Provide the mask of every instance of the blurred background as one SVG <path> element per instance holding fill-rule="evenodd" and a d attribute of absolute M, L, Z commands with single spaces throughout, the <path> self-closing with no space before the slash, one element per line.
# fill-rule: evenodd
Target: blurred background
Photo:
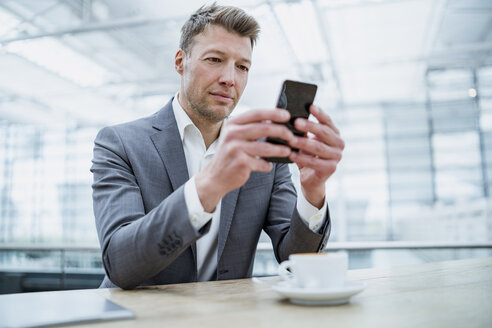
<path fill-rule="evenodd" d="M 328 251 L 348 251 L 351 269 L 407 264 L 492 255 L 492 1 L 488 0 L 237 0 L 218 3 L 239 6 L 255 16 L 263 28 L 255 51 L 248 85 L 236 112 L 274 106 L 283 79 L 287 78 L 315 83 L 319 86 L 316 103 L 332 116 L 347 144 L 340 167 L 327 184 L 327 193 L 333 224 Z M 92 210 L 90 165 L 94 138 L 101 127 L 150 115 L 160 109 L 179 88 L 179 78 L 173 63 L 182 24 L 205 1 L 106 0 L 0 0 L 0 293 L 98 287 L 104 273 Z M 261 236 L 254 275 L 275 275 L 276 267 L 268 237 Z M 291 167 L 295 182 L 298 175 L 296 168 Z"/>

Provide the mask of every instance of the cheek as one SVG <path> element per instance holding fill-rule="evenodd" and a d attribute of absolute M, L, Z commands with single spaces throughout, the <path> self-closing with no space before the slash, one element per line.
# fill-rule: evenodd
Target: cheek
<path fill-rule="evenodd" d="M 199 85 L 199 81 L 200 73 L 194 68 L 189 68 L 183 76 L 185 87 L 188 91 L 188 92 L 192 91 L 197 88 L 198 83 Z"/>
<path fill-rule="evenodd" d="M 210 85 L 213 84 L 216 79 L 214 72 L 210 70 L 206 69 L 202 67 L 195 67 L 193 71 L 189 73 L 189 82 L 195 85 L 195 87 L 203 88 L 207 88 L 209 84 Z"/>
<path fill-rule="evenodd" d="M 248 80 L 248 76 L 247 75 L 243 77 L 241 77 L 237 80 L 236 87 L 237 85 L 236 89 L 239 96 L 242 95 L 243 92 L 246 86 Z"/>

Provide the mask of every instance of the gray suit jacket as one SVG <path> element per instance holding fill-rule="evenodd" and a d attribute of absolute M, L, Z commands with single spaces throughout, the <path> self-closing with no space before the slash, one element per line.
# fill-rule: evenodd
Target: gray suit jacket
<path fill-rule="evenodd" d="M 184 198 L 183 184 L 189 179 L 185 157 L 171 102 L 154 115 L 128 123 L 104 128 L 98 134 L 95 140 L 93 164 L 91 170 L 94 176 L 93 191 L 93 206 L 106 276 L 101 287 L 119 287 L 127 289 L 142 285 L 165 284 L 197 281 L 197 271 L 195 241 L 209 231 L 210 222 L 197 232 L 191 224 Z M 222 200 L 218 245 L 217 280 L 251 277 L 256 249 L 262 228 L 271 237 L 276 260 L 282 261 L 288 258 L 289 254 L 301 252 L 316 252 L 324 248 L 330 232 L 330 220 L 328 212 L 326 223 L 319 233 L 312 232 L 299 215 L 296 208 L 296 193 L 292 183 L 288 166 L 284 164 L 275 164 L 269 173 L 253 172 L 245 185 L 227 194 Z"/>

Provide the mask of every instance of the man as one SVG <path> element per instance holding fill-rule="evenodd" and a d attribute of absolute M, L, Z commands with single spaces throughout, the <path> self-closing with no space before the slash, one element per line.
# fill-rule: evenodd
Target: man
<path fill-rule="evenodd" d="M 175 57 L 175 68 L 181 77 L 180 89 L 176 96 L 155 115 L 132 122 L 102 129 L 96 137 L 92 170 L 94 176 L 93 193 L 94 209 L 106 275 L 101 287 L 133 288 L 140 285 L 162 284 L 251 277 L 258 239 L 262 229 L 270 236 L 277 261 L 283 261 L 292 253 L 321 251 L 326 243 L 330 229 L 330 220 L 325 199 L 325 182 L 333 173 L 340 159 L 344 144 L 330 118 L 314 105 L 310 110 L 320 123 L 299 119 L 295 123 L 299 130 L 312 133 L 314 138 L 296 138 L 285 126 L 273 123 L 289 121 L 288 111 L 279 109 L 254 110 L 226 120 L 236 105 L 246 85 L 253 47 L 260 28 L 254 19 L 238 8 L 213 5 L 198 9 L 183 26 L 180 47 Z M 300 167 L 302 192 L 297 201 L 287 164 L 268 163 L 261 157 L 288 157 Z M 297 154 L 285 146 L 256 141 L 266 136 L 282 138 L 300 150 Z"/>

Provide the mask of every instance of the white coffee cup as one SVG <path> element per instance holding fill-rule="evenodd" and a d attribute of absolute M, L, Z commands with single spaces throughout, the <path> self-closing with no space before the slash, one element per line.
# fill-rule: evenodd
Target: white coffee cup
<path fill-rule="evenodd" d="M 338 253 L 305 253 L 293 254 L 289 256 L 289 260 L 281 263 L 279 269 L 279 274 L 283 280 L 290 282 L 295 287 L 311 289 L 329 288 L 332 289 L 340 288 L 344 286 L 346 279 L 346 274 L 348 266 L 348 259 L 346 253 L 336 252 Z M 286 269 L 290 269 L 291 273 Z"/>

